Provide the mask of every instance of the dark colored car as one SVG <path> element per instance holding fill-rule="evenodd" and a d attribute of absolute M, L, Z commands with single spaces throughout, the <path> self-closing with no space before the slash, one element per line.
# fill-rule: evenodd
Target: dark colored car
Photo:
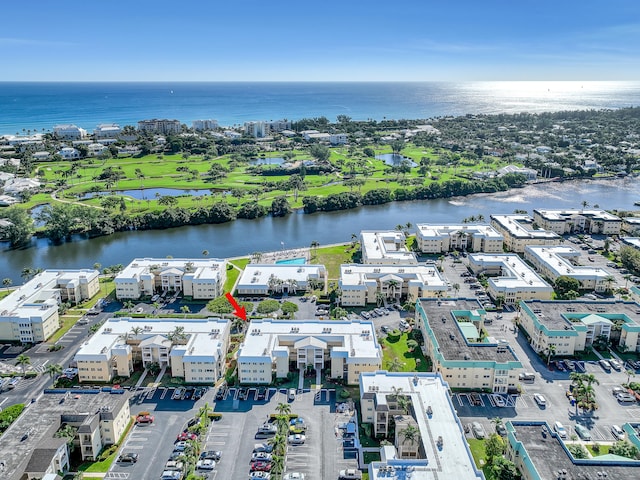
<path fill-rule="evenodd" d="M 119 456 L 119 457 L 117 461 L 119 463 L 136 463 L 139 455 L 136 453 L 124 453 Z"/>
<path fill-rule="evenodd" d="M 205 451 L 200 454 L 200 459 L 202 460 L 209 459 L 218 462 L 220 461 L 222 455 L 222 451 Z"/>
<path fill-rule="evenodd" d="M 222 386 L 220 387 L 219 387 L 216 393 L 216 400 L 223 400 L 227 390 L 226 387 Z"/>
<path fill-rule="evenodd" d="M 260 400 L 265 400 L 266 398 L 266 393 L 267 391 L 265 387 L 259 387 L 257 391 L 257 399 Z"/>

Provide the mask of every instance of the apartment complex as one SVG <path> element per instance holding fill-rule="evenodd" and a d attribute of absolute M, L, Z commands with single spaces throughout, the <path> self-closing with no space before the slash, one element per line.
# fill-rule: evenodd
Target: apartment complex
<path fill-rule="evenodd" d="M 600 337 L 617 347 L 623 347 L 630 351 L 639 351 L 640 315 L 640 305 L 634 302 L 610 301 L 537 301 L 521 301 L 519 323 L 528 335 L 532 348 L 539 354 L 547 354 L 552 344 L 556 355 L 573 355 L 588 348 Z"/>
<path fill-rule="evenodd" d="M 518 253 L 522 253 L 527 245 L 555 245 L 560 243 L 560 237 L 557 233 L 538 228 L 533 219 L 527 215 L 521 214 L 511 214 L 507 215 L 491 215 L 491 225 L 500 233 L 504 236 L 504 245 L 507 250 Z"/>
<path fill-rule="evenodd" d="M 89 393 L 78 390 L 73 392 L 47 393 L 40 396 L 37 402 L 29 405 L 3 435 L 0 444 L 0 457 L 2 461 L 2 478 L 8 480 L 20 480 L 45 477 L 45 475 L 68 471 L 70 467 L 69 458 L 70 454 L 65 437 L 55 437 L 55 433 L 64 425 L 69 425 L 78 429 L 73 442 L 82 459 L 89 461 L 94 460 L 103 447 L 117 443 L 124 432 L 131 418 L 128 393 L 121 389 L 121 394 L 111 394 L 94 390 Z"/>
<path fill-rule="evenodd" d="M 101 124 L 97 125 L 93 132 L 96 140 L 103 139 L 113 139 L 118 137 L 122 131 L 120 125 L 111 123 L 113 124 Z"/>
<path fill-rule="evenodd" d="M 622 225 L 622 220 L 618 217 L 603 210 L 580 210 L 576 209 L 558 210 L 543 210 L 533 209 L 534 221 L 542 228 L 556 233 L 560 235 L 572 233 L 585 233 L 594 234 L 619 235 Z"/>
<path fill-rule="evenodd" d="M 204 119 L 202 120 L 194 120 L 192 123 L 192 128 L 197 131 L 216 130 L 220 127 L 217 120 L 209 119 Z"/>
<path fill-rule="evenodd" d="M 63 124 L 59 125 L 54 125 L 53 132 L 56 137 L 60 139 L 75 140 L 80 140 L 86 137 L 87 133 L 86 130 L 79 127 L 75 125 L 69 124 Z"/>
<path fill-rule="evenodd" d="M 129 377 L 133 371 L 134 362 L 140 362 L 145 368 L 154 363 L 171 369 L 172 376 L 184 378 L 186 383 L 199 383 L 214 384 L 225 372 L 225 358 L 229 343 L 230 321 L 225 319 L 174 319 L 152 318 L 134 319 L 125 317 L 108 319 L 97 332 L 84 342 L 74 357 L 78 367 L 80 382 L 110 381 L 114 376 Z"/>
<path fill-rule="evenodd" d="M 149 133 L 166 135 L 177 134 L 181 132 L 182 126 L 178 120 L 162 119 L 152 119 L 148 120 L 143 120 L 138 122 L 138 130 L 142 132 Z"/>
<path fill-rule="evenodd" d="M 640 237 L 620 237 L 620 240 L 624 245 L 640 250 Z"/>
<path fill-rule="evenodd" d="M 488 276 L 488 293 L 494 300 L 500 298 L 506 304 L 514 304 L 522 300 L 535 299 L 550 299 L 554 289 L 526 264 L 517 254 L 472 254 L 468 257 L 469 267 L 476 276 L 482 274 Z"/>
<path fill-rule="evenodd" d="M 553 281 L 560 276 L 565 276 L 573 278 L 579 281 L 582 289 L 588 289 L 602 292 L 613 286 L 612 282 L 613 278 L 610 272 L 603 268 L 587 265 L 579 265 L 573 262 L 580 258 L 580 253 L 571 246 L 527 246 L 524 253 L 525 259 L 529 261 L 541 275 Z"/>
<path fill-rule="evenodd" d="M 395 424 L 395 435 L 389 439 L 394 445 L 381 448 L 381 459 L 368 464 L 369 479 L 408 478 L 415 480 L 430 480 L 435 478 L 484 479 L 482 472 L 477 469 L 464 435 L 464 431 L 451 400 L 449 386 L 439 373 L 406 373 L 379 371 L 360 374 L 360 399 L 362 422 L 371 424 L 374 436 L 389 436 L 391 424 Z M 418 429 L 419 435 L 412 441 L 402 434 L 409 425 Z M 443 447 L 447 453 L 442 455 Z"/>
<path fill-rule="evenodd" d="M 630 235 L 636 235 L 640 234 L 640 217 L 627 217 L 622 219 L 621 231 Z"/>
<path fill-rule="evenodd" d="M 218 259 L 178 259 L 156 258 L 136 258 L 115 277 L 116 297 L 121 300 L 130 299 L 138 299 L 144 296 L 152 296 L 157 293 L 174 292 L 182 292 L 184 296 L 191 297 L 195 299 L 214 299 L 222 294 L 226 277 L 226 260 Z"/>
<path fill-rule="evenodd" d="M 327 273 L 325 266 L 317 264 L 250 264 L 245 267 L 235 289 L 239 295 L 268 295 L 272 293 L 281 293 L 294 294 L 299 291 L 305 291 L 308 287 L 319 288 L 326 291 Z"/>
<path fill-rule="evenodd" d="M 455 224 L 436 225 L 428 224 L 416 224 L 417 232 L 416 238 L 420 252 L 435 254 L 456 250 L 491 253 L 499 253 L 503 251 L 503 245 L 504 237 L 490 225 L 482 224 L 459 225 Z"/>
<path fill-rule="evenodd" d="M 418 264 L 417 259 L 414 253 L 409 251 L 406 245 L 406 238 L 403 232 L 389 230 L 391 231 L 362 231 L 360 234 L 360 239 L 362 254 L 362 264 L 391 265 L 405 265 Z"/>
<path fill-rule="evenodd" d="M 442 375 L 451 388 L 475 390 L 489 390 L 495 393 L 516 392 L 519 377 L 523 367 L 513 350 L 506 344 L 483 338 L 481 333 L 484 325 L 486 314 L 476 299 L 419 299 L 416 306 L 416 324 L 423 334 L 427 355 L 432 359 L 434 370 Z"/>
<path fill-rule="evenodd" d="M 97 270 L 80 269 L 78 270 L 46 270 L 38 274 L 28 282 L 14 290 L 6 297 L 0 300 L 0 339 L 8 341 L 18 341 L 22 343 L 32 343 L 46 341 L 59 327 L 58 306 L 64 302 L 75 304 L 95 296 L 99 290 L 99 274 Z"/>
<path fill-rule="evenodd" d="M 441 275 L 435 265 L 378 265 L 344 264 L 340 266 L 340 279 L 339 283 L 342 293 L 340 303 L 345 306 L 364 306 L 369 303 L 377 303 L 385 299 L 394 302 L 399 301 L 401 297 L 415 299 L 422 297 L 430 297 L 445 293 L 449 287 L 446 281 Z"/>
<path fill-rule="evenodd" d="M 336 321 L 328 322 L 312 320 L 298 321 L 288 321 L 264 319 L 251 321 L 243 343 L 240 347 L 237 357 L 239 382 L 245 384 L 271 384 L 274 372 L 277 378 L 285 378 L 291 370 L 303 370 L 310 366 L 320 372 L 326 368 L 331 378 L 344 379 L 349 384 L 357 384 L 360 373 L 379 370 L 382 365 L 382 351 L 376 337 L 374 323 L 367 321 Z"/>

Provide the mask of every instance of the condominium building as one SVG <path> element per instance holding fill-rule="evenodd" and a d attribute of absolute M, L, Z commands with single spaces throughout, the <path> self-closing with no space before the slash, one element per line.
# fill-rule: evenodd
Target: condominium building
<path fill-rule="evenodd" d="M 197 131 L 216 130 L 220 127 L 217 120 L 209 119 L 203 120 L 194 120 L 192 123 L 192 128 Z"/>
<path fill-rule="evenodd" d="M 174 292 L 182 292 L 184 296 L 192 297 L 194 299 L 214 299 L 222 294 L 226 277 L 226 261 L 219 259 L 178 259 L 156 258 L 136 258 L 115 277 L 116 293 L 116 299 L 138 299 L 143 296 L 152 296 L 157 293 Z"/>
<path fill-rule="evenodd" d="M 523 480 L 555 479 L 560 480 L 599 479 L 629 479 L 638 478 L 640 474 L 640 462 L 617 455 L 602 455 L 579 459 L 570 453 L 565 443 L 548 423 L 540 421 L 507 421 L 505 425 L 507 430 L 505 457 L 515 464 Z M 640 425 L 623 424 L 623 429 L 627 438 L 635 447 L 640 448 L 640 442 L 637 431 Z"/>
<path fill-rule="evenodd" d="M 360 239 L 362 254 L 362 263 L 367 264 L 390 265 L 403 265 L 418 264 L 416 255 L 407 248 L 406 243 L 406 238 L 403 232 L 390 230 L 391 231 L 362 231 L 360 234 Z"/>
<path fill-rule="evenodd" d="M 292 125 L 291 121 L 284 119 L 280 120 L 272 121 L 267 122 L 270 131 L 272 132 L 276 132 L 281 133 L 287 130 L 290 130 Z"/>
<path fill-rule="evenodd" d="M 143 120 L 138 122 L 138 131 L 166 135 L 181 133 L 182 127 L 178 120 L 162 119 L 152 119 L 150 120 Z"/>
<path fill-rule="evenodd" d="M 559 235 L 577 232 L 578 233 L 617 235 L 621 232 L 622 221 L 620 218 L 603 210 L 565 209 L 567 210 L 543 210 L 533 209 L 534 221 L 542 228 L 559 234 Z"/>
<path fill-rule="evenodd" d="M 622 219 L 621 231 L 630 235 L 640 235 L 640 217 L 627 217 Z"/>
<path fill-rule="evenodd" d="M 244 130 L 245 134 L 255 138 L 263 138 L 269 135 L 269 126 L 267 122 L 261 121 L 250 121 L 244 123 Z"/>
<path fill-rule="evenodd" d="M 134 363 L 140 362 L 144 368 L 156 363 L 162 368 L 170 368 L 172 377 L 183 377 L 186 383 L 200 383 L 213 384 L 225 374 L 225 360 L 229 342 L 230 321 L 226 319 L 180 319 L 148 318 L 136 319 L 124 317 L 107 319 L 98 331 L 84 342 L 74 357 L 78 367 L 79 382 L 111 381 L 114 376 L 129 377 L 133 371 Z"/>
<path fill-rule="evenodd" d="M 70 454 L 66 437 L 54 435 L 67 424 L 77 429 L 73 442 L 82 460 L 94 461 L 105 447 L 116 444 L 120 440 L 131 420 L 129 391 L 120 390 L 118 394 L 111 394 L 107 392 L 78 390 L 59 393 L 45 393 L 39 396 L 37 402 L 31 403 L 11 425 L 3 435 L 0 444 L 0 453 L 2 476 L 3 480 L 19 480 L 41 478 L 62 478 L 58 476 L 47 477 L 47 475 L 70 471 Z"/>
<path fill-rule="evenodd" d="M 620 237 L 620 240 L 624 245 L 635 248 L 635 249 L 640 250 L 640 237 Z"/>
<path fill-rule="evenodd" d="M 281 293 L 294 294 L 299 291 L 304 291 L 308 288 L 321 289 L 326 291 L 327 273 L 325 266 L 317 264 L 248 264 L 242 273 L 235 289 L 239 295 L 268 295 L 272 293 Z"/>
<path fill-rule="evenodd" d="M 527 246 L 524 253 L 525 259 L 530 262 L 539 273 L 544 277 L 553 281 L 560 276 L 565 276 L 573 278 L 579 281 L 581 290 L 587 289 L 602 292 L 612 287 L 614 278 L 609 271 L 603 268 L 589 265 L 580 265 L 576 263 L 580 258 L 582 254 L 570 246 Z"/>
<path fill-rule="evenodd" d="M 347 143 L 348 141 L 348 135 L 345 133 L 334 133 L 329 135 L 329 142 L 333 145 L 343 145 Z"/>
<path fill-rule="evenodd" d="M 72 159 L 76 159 L 80 158 L 80 151 L 74 148 L 70 147 L 63 147 L 56 153 L 59 155 L 64 159 L 70 160 Z"/>
<path fill-rule="evenodd" d="M 633 302 L 611 301 L 545 301 L 533 300 L 520 303 L 519 323 L 526 332 L 532 347 L 538 353 L 545 354 L 549 352 L 549 348 L 552 344 L 556 355 L 573 355 L 588 348 L 600 337 L 610 342 L 614 346 L 632 351 L 639 351 L 640 315 L 640 304 Z"/>
<path fill-rule="evenodd" d="M 476 390 L 489 390 L 495 393 L 508 393 L 517 391 L 518 377 L 523 367 L 510 345 L 482 337 L 482 332 L 486 314 L 476 299 L 461 299 L 455 298 L 442 300 L 432 299 L 419 299 L 416 306 L 416 324 L 423 334 L 426 352 L 432 361 L 434 371 L 439 372 L 448 384 L 453 388 Z"/>
<path fill-rule="evenodd" d="M 94 130 L 94 136 L 96 140 L 100 139 L 109 138 L 117 138 L 122 131 L 121 127 L 117 124 L 112 123 L 110 124 L 98 124 Z"/>
<path fill-rule="evenodd" d="M 477 275 L 483 274 L 488 276 L 488 293 L 495 300 L 499 298 L 506 304 L 515 304 L 521 300 L 536 299 L 550 299 L 554 289 L 528 266 L 517 254 L 472 254 L 468 256 L 470 269 Z"/>
<path fill-rule="evenodd" d="M 491 215 L 491 225 L 500 233 L 504 236 L 504 245 L 507 250 L 518 253 L 523 253 L 526 245 L 555 245 L 560 243 L 560 237 L 557 233 L 539 228 L 534 224 L 534 220 L 527 215 L 521 214 L 510 214 L 508 215 Z"/>
<path fill-rule="evenodd" d="M 431 480 L 435 478 L 476 479 L 484 479 L 483 472 L 476 467 L 459 418 L 452 402 L 449 386 L 439 373 L 406 373 L 379 371 L 360 374 L 359 385 L 362 422 L 371 424 L 374 437 L 385 436 L 392 444 L 380 448 L 380 460 L 370 462 L 368 466 L 369 479 L 384 480 L 391 478 L 403 478 L 414 480 Z M 410 440 L 404 433 L 409 425 L 420 433 Z M 390 436 L 390 426 L 395 423 L 395 434 Z"/>
<path fill-rule="evenodd" d="M 99 272 L 95 270 L 82 269 L 80 270 L 46 270 L 38 274 L 28 282 L 16 289 L 0 301 L 0 339 L 7 341 L 17 341 L 25 343 L 45 342 L 59 327 L 58 306 L 64 302 L 75 304 L 95 296 L 99 290 Z"/>
<path fill-rule="evenodd" d="M 343 306 L 364 306 L 368 303 L 378 303 L 382 300 L 399 301 L 401 297 L 414 299 L 435 296 L 445 293 L 449 287 L 446 281 L 434 265 L 378 265 L 344 264 L 340 268 L 340 278 L 339 285 L 342 293 L 340 301 Z"/>
<path fill-rule="evenodd" d="M 416 238 L 418 246 L 421 252 L 435 254 L 456 250 L 491 253 L 499 253 L 503 251 L 503 245 L 504 237 L 490 225 L 484 224 L 463 224 L 459 225 L 453 224 L 438 225 L 426 224 L 416 224 L 417 232 Z"/>
<path fill-rule="evenodd" d="M 59 125 L 54 125 L 53 132 L 56 137 L 60 139 L 76 140 L 85 138 L 87 134 L 86 130 L 83 129 L 75 125 L 69 124 L 63 124 Z"/>
<path fill-rule="evenodd" d="M 290 371 L 302 371 L 309 366 L 313 367 L 321 378 L 326 374 L 333 378 L 344 379 L 349 384 L 357 384 L 360 373 L 379 370 L 382 365 L 382 351 L 375 334 L 375 326 L 370 321 L 335 321 L 329 322 L 312 320 L 298 321 L 288 321 L 264 319 L 251 321 L 244 340 L 238 351 L 237 360 L 239 382 L 245 384 L 271 384 L 274 372 L 277 378 L 285 378 Z"/>

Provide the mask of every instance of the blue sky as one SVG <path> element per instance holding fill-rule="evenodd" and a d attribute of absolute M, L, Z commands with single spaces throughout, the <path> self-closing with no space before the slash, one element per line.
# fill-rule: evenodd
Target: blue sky
<path fill-rule="evenodd" d="M 471 1 L 397 0 L 393 2 L 351 0 L 295 1 L 216 1 L 114 0 L 107 2 L 66 0 L 3 1 L 0 37 L 0 81 L 147 81 L 180 80 L 205 81 L 263 80 L 274 81 L 372 81 L 487 80 L 640 80 L 640 3 L 636 0 L 531 1 L 483 0 Z"/>

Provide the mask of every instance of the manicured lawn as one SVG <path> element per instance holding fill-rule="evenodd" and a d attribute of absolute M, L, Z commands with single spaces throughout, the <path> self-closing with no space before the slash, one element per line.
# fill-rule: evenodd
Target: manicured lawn
<path fill-rule="evenodd" d="M 60 318 L 60 322 L 61 326 L 48 340 L 49 343 L 55 343 L 74 326 L 81 316 L 79 315 L 65 315 Z"/>
<path fill-rule="evenodd" d="M 323 264 L 327 269 L 329 280 L 337 280 L 340 276 L 340 265 L 346 263 L 353 263 L 353 254 L 358 252 L 357 247 L 353 248 L 350 243 L 342 245 L 320 248 L 312 252 L 311 263 L 318 264 Z"/>
<path fill-rule="evenodd" d="M 486 460 L 485 459 L 485 447 L 484 440 L 476 439 L 467 439 L 472 454 L 477 467 L 482 468 L 485 464 Z"/>
<path fill-rule="evenodd" d="M 601 455 L 605 455 L 609 453 L 610 446 L 608 445 L 599 445 L 599 451 L 596 453 L 593 448 L 593 444 L 588 444 L 586 445 L 585 445 L 587 449 L 593 457 L 599 456 Z"/>
<path fill-rule="evenodd" d="M 234 268 L 227 270 L 227 276 L 224 287 L 225 292 L 231 292 L 234 286 L 236 281 L 240 275 L 241 273 L 240 271 L 235 268 Z"/>
<path fill-rule="evenodd" d="M 12 290 L 2 289 L 4 290 L 0 291 L 0 299 L 4 298 L 10 294 Z"/>
<path fill-rule="evenodd" d="M 83 472 L 93 472 L 104 473 L 108 472 L 112 464 L 116 459 L 118 447 L 127 436 L 134 423 L 133 417 L 124 432 L 118 440 L 118 443 L 108 448 L 113 450 L 113 452 L 101 461 L 91 462 L 84 462 L 78 467 L 78 471 Z"/>
<path fill-rule="evenodd" d="M 398 358 L 403 364 L 399 371 L 406 372 L 416 372 L 414 371 L 425 372 L 430 371 L 430 362 L 424 356 L 420 348 L 417 348 L 411 353 L 407 347 L 408 333 L 403 333 L 397 342 L 390 342 L 385 338 L 380 340 L 383 350 L 383 368 L 387 368 L 394 358 Z"/>

